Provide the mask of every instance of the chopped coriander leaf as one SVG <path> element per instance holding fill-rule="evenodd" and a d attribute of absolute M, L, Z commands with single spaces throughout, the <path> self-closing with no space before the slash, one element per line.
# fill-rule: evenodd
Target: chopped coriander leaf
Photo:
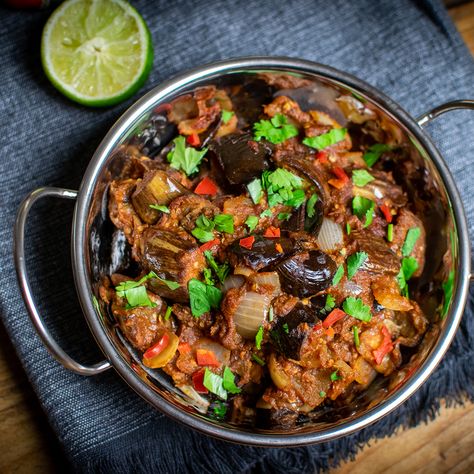
<path fill-rule="evenodd" d="M 306 213 L 309 218 L 310 218 L 314 217 L 315 213 L 315 205 L 318 200 L 318 195 L 314 194 L 308 199 L 306 206 Z"/>
<path fill-rule="evenodd" d="M 252 232 L 254 230 L 258 223 L 259 219 L 257 216 L 251 215 L 249 216 L 248 216 L 245 222 L 245 226 L 246 224 L 250 232 Z"/>
<path fill-rule="evenodd" d="M 127 300 L 127 304 L 126 309 L 131 309 L 137 307 L 154 307 L 157 305 L 151 301 L 144 286 L 138 286 L 125 291 L 125 295 Z"/>
<path fill-rule="evenodd" d="M 351 225 L 348 223 L 346 223 L 346 231 L 347 235 L 350 235 L 351 231 Z"/>
<path fill-rule="evenodd" d="M 163 205 L 160 205 L 150 204 L 149 207 L 156 210 L 161 211 L 161 212 L 169 214 L 170 212 L 168 207 Z"/>
<path fill-rule="evenodd" d="M 302 143 L 310 147 L 315 149 L 322 150 L 343 140 L 347 133 L 347 129 L 343 128 L 336 129 L 335 128 L 326 133 L 313 137 L 307 137 L 303 139 Z"/>
<path fill-rule="evenodd" d="M 360 329 L 356 326 L 353 326 L 352 328 L 354 340 L 354 343 L 357 349 L 360 345 L 359 330 Z"/>
<path fill-rule="evenodd" d="M 385 144 L 374 144 L 365 152 L 363 157 L 368 167 L 372 167 L 376 163 L 383 153 L 391 150 L 391 147 Z"/>
<path fill-rule="evenodd" d="M 269 209 L 268 209 L 264 211 L 260 214 L 260 218 L 269 217 L 271 217 L 273 215 L 271 210 Z"/>
<path fill-rule="evenodd" d="M 196 223 L 196 226 L 204 230 L 211 231 L 213 230 L 215 226 L 214 222 L 209 219 L 204 215 L 200 215 L 196 220 L 195 225 Z"/>
<path fill-rule="evenodd" d="M 273 306 L 270 306 L 268 314 L 268 319 L 271 323 L 273 321 L 274 315 Z"/>
<path fill-rule="evenodd" d="M 220 419 L 223 419 L 225 416 L 227 412 L 227 406 L 222 402 L 218 400 L 217 401 L 213 407 L 213 412 L 216 417 Z"/>
<path fill-rule="evenodd" d="M 191 231 L 191 234 L 196 238 L 202 243 L 205 243 L 210 241 L 214 239 L 214 235 L 213 232 L 210 232 L 197 227 Z"/>
<path fill-rule="evenodd" d="M 327 314 L 328 313 L 335 307 L 335 298 L 331 294 L 327 294 L 325 304 L 324 310 Z"/>
<path fill-rule="evenodd" d="M 231 234 L 234 232 L 234 219 L 232 215 L 226 214 L 220 214 L 216 216 L 215 216 L 213 221 L 215 225 L 216 230 L 220 232 L 225 232 Z"/>
<path fill-rule="evenodd" d="M 261 349 L 261 345 L 263 338 L 263 334 L 264 330 L 263 326 L 260 326 L 256 334 L 255 339 L 255 344 L 257 349 L 259 350 Z"/>
<path fill-rule="evenodd" d="M 227 401 L 227 392 L 223 386 L 223 379 L 219 375 L 215 374 L 207 368 L 206 368 L 204 373 L 203 384 L 211 393 L 213 393 L 222 399 Z"/>
<path fill-rule="evenodd" d="M 324 398 L 326 396 L 326 392 L 324 391 L 320 391 L 319 394 L 321 398 Z"/>
<path fill-rule="evenodd" d="M 263 360 L 255 354 L 252 354 L 252 359 L 261 366 L 263 366 L 265 365 L 265 361 Z"/>
<path fill-rule="evenodd" d="M 282 327 L 283 327 L 284 332 L 287 334 L 289 334 L 289 328 L 287 323 L 284 323 Z"/>
<path fill-rule="evenodd" d="M 348 257 L 347 262 L 347 276 L 350 281 L 353 277 L 368 258 L 368 254 L 365 252 L 356 252 Z"/>
<path fill-rule="evenodd" d="M 301 205 L 306 199 L 305 193 L 304 190 L 300 189 L 296 189 L 291 193 L 292 195 L 285 203 L 285 205 L 297 208 L 301 206 Z"/>
<path fill-rule="evenodd" d="M 364 228 L 368 227 L 372 223 L 375 207 L 375 203 L 371 200 L 361 196 L 355 196 L 352 201 L 353 213 L 360 219 L 365 216 L 365 221 Z"/>
<path fill-rule="evenodd" d="M 171 316 L 172 310 L 171 306 L 168 306 L 165 313 L 164 318 L 166 321 L 169 320 L 170 316 Z"/>
<path fill-rule="evenodd" d="M 443 305 L 441 311 L 441 318 L 444 319 L 447 314 L 453 298 L 454 285 L 455 275 L 455 271 L 451 270 L 446 281 L 442 284 L 442 288 L 444 293 L 444 300 Z"/>
<path fill-rule="evenodd" d="M 262 176 L 262 180 L 265 190 L 272 190 L 275 192 L 281 189 L 296 189 L 301 188 L 303 183 L 301 178 L 287 170 L 282 168 L 278 168 L 272 172 L 264 172 Z"/>
<path fill-rule="evenodd" d="M 349 315 L 353 317 L 362 321 L 366 322 L 370 321 L 372 316 L 369 307 L 363 303 L 363 302 L 360 298 L 348 297 L 343 303 L 343 310 Z"/>
<path fill-rule="evenodd" d="M 193 278 L 188 283 L 188 288 L 190 300 L 191 311 L 194 317 L 199 317 L 203 314 L 211 310 L 211 308 L 218 309 L 222 298 L 222 291 L 215 287 L 216 286 L 209 285 Z"/>
<path fill-rule="evenodd" d="M 361 170 L 354 170 L 352 173 L 352 180 L 355 185 L 359 187 L 363 187 L 364 186 L 375 179 L 369 172 L 363 169 L 359 169 Z"/>
<path fill-rule="evenodd" d="M 250 182 L 247 186 L 250 196 L 254 204 L 258 204 L 260 201 L 263 195 L 262 185 L 260 179 L 256 178 L 254 180 Z"/>
<path fill-rule="evenodd" d="M 277 114 L 270 120 L 261 120 L 253 125 L 254 133 L 254 137 L 256 141 L 260 141 L 263 137 L 274 144 L 279 144 L 290 138 L 297 136 L 299 132 L 295 126 L 287 123 L 287 118 L 281 114 Z"/>
<path fill-rule="evenodd" d="M 342 278 L 344 274 L 344 268 L 342 264 L 337 268 L 337 270 L 333 277 L 332 284 L 334 286 L 335 286 L 339 283 Z"/>
<path fill-rule="evenodd" d="M 334 382 L 334 381 L 341 380 L 339 379 L 343 378 L 338 375 L 338 370 L 337 370 L 333 372 L 332 372 L 330 376 L 330 380 Z"/>
<path fill-rule="evenodd" d="M 402 259 L 402 262 L 401 267 L 406 281 L 408 281 L 418 269 L 418 264 L 417 260 L 413 257 L 406 257 Z"/>
<path fill-rule="evenodd" d="M 391 222 L 387 227 L 387 240 L 388 242 L 392 242 L 393 240 L 393 225 Z"/>
<path fill-rule="evenodd" d="M 192 147 L 186 147 L 185 142 L 185 136 L 179 136 L 173 140 L 174 148 L 168 153 L 167 157 L 171 167 L 185 172 L 188 176 L 199 171 L 198 167 L 207 151 L 207 147 L 199 151 Z"/>
<path fill-rule="evenodd" d="M 231 394 L 236 394 L 241 392 L 241 390 L 235 383 L 235 377 L 233 373 L 230 368 L 226 366 L 224 369 L 223 376 L 223 382 L 222 384 L 224 389 L 228 392 L 233 393 Z"/>
<path fill-rule="evenodd" d="M 373 201 L 372 204 L 370 208 L 366 211 L 366 215 L 365 222 L 363 227 L 366 228 L 370 226 L 370 225 L 373 221 L 375 207 L 375 203 Z"/>
<path fill-rule="evenodd" d="M 278 215 L 278 219 L 281 220 L 285 221 L 289 219 L 291 216 L 291 214 L 289 213 L 279 213 Z"/>
<path fill-rule="evenodd" d="M 203 271 L 204 280 L 205 284 L 210 285 L 215 285 L 215 282 L 212 277 L 212 273 L 210 269 L 208 268 L 204 268 Z"/>
<path fill-rule="evenodd" d="M 228 263 L 218 264 L 209 250 L 204 252 L 204 253 L 209 265 L 216 275 L 221 283 L 225 283 L 224 282 L 228 275 L 230 270 L 230 267 Z"/>
<path fill-rule="evenodd" d="M 421 232 L 420 228 L 416 227 L 409 229 L 406 235 L 404 243 L 402 247 L 402 255 L 405 257 L 409 256 L 413 250 L 414 247 L 417 241 L 421 234 Z"/>
<path fill-rule="evenodd" d="M 221 117 L 223 123 L 226 124 L 228 123 L 230 119 L 234 116 L 234 111 L 222 110 Z"/>

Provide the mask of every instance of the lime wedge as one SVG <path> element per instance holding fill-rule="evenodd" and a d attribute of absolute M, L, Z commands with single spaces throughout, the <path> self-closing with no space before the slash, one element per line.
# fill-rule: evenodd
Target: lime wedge
<path fill-rule="evenodd" d="M 142 17 L 130 4 L 123 0 L 67 0 L 56 9 L 48 20 L 43 30 L 41 48 L 42 65 L 47 76 L 57 89 L 72 100 L 88 106 L 107 106 L 115 104 L 131 96 L 143 85 L 151 69 L 153 58 L 153 51 L 150 33 Z"/>

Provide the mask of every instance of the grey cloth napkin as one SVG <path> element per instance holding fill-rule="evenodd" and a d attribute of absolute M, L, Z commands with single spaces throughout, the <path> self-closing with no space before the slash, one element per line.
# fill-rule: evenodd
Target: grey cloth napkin
<path fill-rule="evenodd" d="M 35 187 L 46 185 L 78 188 L 89 158 L 109 127 L 133 100 L 107 110 L 92 110 L 73 104 L 56 92 L 46 79 L 40 65 L 39 46 L 42 27 L 51 11 L 19 12 L 0 11 L 1 76 L 0 99 L 0 217 L 0 294 L 1 316 L 36 393 L 74 468 L 89 472 L 213 472 L 228 473 L 258 471 L 289 473 L 318 471 L 351 456 L 370 438 L 390 435 L 398 425 L 410 426 L 434 416 L 442 398 L 459 402 L 466 396 L 474 398 L 474 329 L 471 300 L 453 346 L 429 381 L 407 403 L 378 423 L 354 435 L 318 446 L 278 450 L 244 447 L 213 440 L 173 422 L 147 405 L 111 371 L 90 379 L 72 374 L 55 362 L 40 343 L 28 318 L 16 284 L 12 258 L 12 232 L 15 213 L 22 198 Z M 474 98 L 474 62 L 439 0 L 345 1 L 288 0 L 284 2 L 251 0 L 230 2 L 205 0 L 200 1 L 148 2 L 132 2 L 143 15 L 152 33 L 155 52 L 153 71 L 142 92 L 188 68 L 215 60 L 246 55 L 285 55 L 318 61 L 357 75 L 389 95 L 415 116 L 445 101 L 461 98 Z M 74 291 L 69 255 L 72 203 L 48 200 L 35 207 L 28 226 L 27 263 L 42 316 L 61 345 L 76 359 L 85 363 L 96 362 L 102 357 L 85 325 Z M 458 112 L 440 118 L 428 129 L 444 155 L 460 189 L 472 232 L 474 236 L 474 181 L 472 177 L 474 153 L 474 114 Z"/>

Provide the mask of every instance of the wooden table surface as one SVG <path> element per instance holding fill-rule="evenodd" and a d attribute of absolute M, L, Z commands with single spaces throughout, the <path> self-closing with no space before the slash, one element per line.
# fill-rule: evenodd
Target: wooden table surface
<path fill-rule="evenodd" d="M 469 474 L 474 472 L 474 404 L 466 403 L 464 407 L 442 408 L 439 416 L 431 423 L 408 430 L 399 430 L 396 436 L 386 439 L 373 441 L 359 453 L 355 461 L 343 464 L 338 469 L 332 470 L 330 474 L 413 473 L 438 474 L 436 473 Z M 0 473 L 46 473 L 65 472 L 68 468 L 63 453 L 31 388 L 2 325 L 0 323 Z M 461 6 L 450 8 L 450 13 L 470 49 L 474 53 L 474 1 Z"/>

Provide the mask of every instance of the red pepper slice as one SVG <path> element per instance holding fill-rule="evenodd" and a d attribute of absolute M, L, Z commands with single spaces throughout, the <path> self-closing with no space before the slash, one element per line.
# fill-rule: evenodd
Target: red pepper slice
<path fill-rule="evenodd" d="M 266 230 L 264 234 L 264 237 L 271 238 L 279 238 L 280 236 L 280 229 L 278 228 L 273 226 L 269 226 Z"/>
<path fill-rule="evenodd" d="M 380 209 L 384 216 L 387 222 L 387 223 L 391 223 L 393 219 L 390 209 L 387 205 L 384 204 L 380 206 Z"/>
<path fill-rule="evenodd" d="M 330 327 L 336 322 L 346 316 L 346 313 L 340 309 L 336 308 L 331 311 L 324 321 L 323 320 L 322 326 L 326 329 Z"/>
<path fill-rule="evenodd" d="M 283 253 L 283 249 L 280 243 L 275 243 L 275 249 L 276 249 L 278 253 Z"/>
<path fill-rule="evenodd" d="M 387 328 L 383 325 L 382 331 L 384 338 L 381 344 L 377 349 L 373 351 L 373 354 L 376 364 L 379 365 L 381 364 L 386 354 L 392 351 L 394 347 L 392 342 L 391 335 Z"/>
<path fill-rule="evenodd" d="M 202 349 L 197 349 L 196 352 L 196 358 L 198 365 L 202 366 L 206 366 L 219 367 L 220 363 L 217 358 L 214 352 L 210 350 Z"/>
<path fill-rule="evenodd" d="M 345 183 L 346 182 L 340 179 L 331 179 L 327 181 L 329 184 L 338 189 L 342 189 L 344 187 Z"/>
<path fill-rule="evenodd" d="M 158 355 L 168 346 L 169 342 L 169 337 L 168 333 L 164 333 L 163 335 L 158 342 L 148 349 L 147 350 L 143 355 L 144 358 L 149 359 L 150 359 L 157 356 Z"/>
<path fill-rule="evenodd" d="M 250 248 L 251 250 L 255 240 L 255 237 L 254 236 L 250 236 L 245 238 L 240 239 L 239 244 L 242 247 L 250 250 Z"/>
<path fill-rule="evenodd" d="M 197 186 L 194 191 L 196 194 L 203 195 L 209 195 L 213 196 L 217 194 L 217 187 L 213 180 L 207 177 L 205 177 Z"/>
<path fill-rule="evenodd" d="M 203 252 L 209 250 L 216 245 L 218 245 L 221 243 L 219 239 L 217 238 L 215 239 L 205 243 L 198 248 Z"/>
<path fill-rule="evenodd" d="M 319 151 L 316 156 L 317 160 L 321 163 L 323 164 L 327 164 L 329 162 L 328 157 L 328 153 L 324 151 Z"/>
<path fill-rule="evenodd" d="M 189 144 L 192 146 L 199 146 L 200 144 L 200 139 L 198 134 L 196 133 L 192 133 L 194 134 L 189 135 L 186 140 L 188 144 Z"/>
<path fill-rule="evenodd" d="M 333 167 L 332 171 L 335 176 L 344 183 L 348 182 L 349 180 L 349 178 L 345 172 L 341 167 L 335 166 L 337 167 Z"/>
<path fill-rule="evenodd" d="M 209 393 L 207 389 L 203 384 L 204 377 L 205 371 L 206 370 L 202 369 L 193 374 L 192 377 L 194 389 L 199 393 L 204 393 L 202 394 Z"/>
<path fill-rule="evenodd" d="M 185 342 L 184 343 L 180 343 L 178 346 L 178 351 L 182 354 L 186 354 L 190 352 L 191 351 L 191 347 L 189 343 Z"/>
<path fill-rule="evenodd" d="M 318 331 L 324 328 L 323 327 L 323 326 L 321 322 L 317 323 L 313 328 L 313 331 Z"/>

